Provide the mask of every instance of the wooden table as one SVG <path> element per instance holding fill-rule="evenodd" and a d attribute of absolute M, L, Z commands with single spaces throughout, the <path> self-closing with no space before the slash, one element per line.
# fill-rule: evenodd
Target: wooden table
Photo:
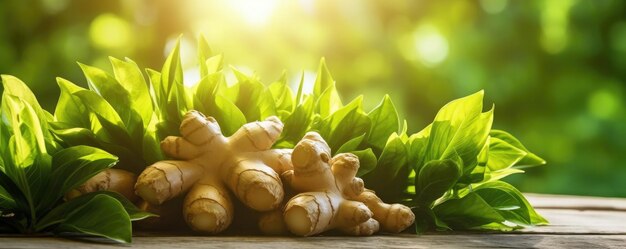
<path fill-rule="evenodd" d="M 113 247 L 128 248 L 208 248 L 212 247 L 227 248 L 315 248 L 324 247 L 329 249 L 338 247 L 355 248 L 379 248 L 383 247 L 404 248 L 531 248 L 626 248 L 626 199 L 526 194 L 530 201 L 552 224 L 548 226 L 531 228 L 511 233 L 478 233 L 456 232 L 443 234 L 439 233 L 423 235 L 382 235 L 370 237 L 342 237 L 330 236 L 303 238 L 287 237 L 222 237 L 164 236 L 155 237 L 135 236 L 131 245 L 104 245 L 51 237 L 0 236 L 0 248 L 109 248 Z"/>

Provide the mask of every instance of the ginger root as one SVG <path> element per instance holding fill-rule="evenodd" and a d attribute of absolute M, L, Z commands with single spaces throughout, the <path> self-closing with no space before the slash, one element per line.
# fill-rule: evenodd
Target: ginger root
<path fill-rule="evenodd" d="M 282 175 L 285 182 L 290 185 L 292 189 L 300 193 L 289 200 L 284 209 L 283 217 L 287 228 L 291 233 L 302 236 L 308 236 L 318 234 L 329 230 L 337 229 L 348 235 L 369 235 L 378 232 L 380 227 L 384 231 L 397 233 L 407 228 L 414 220 L 414 215 L 408 207 L 400 204 L 385 204 L 371 191 L 365 189 L 363 180 L 355 176 L 360 164 L 357 156 L 343 152 L 330 159 L 331 152 L 329 147 L 319 134 L 310 131 L 295 147 L 291 155 L 293 170 L 286 170 Z"/>
<path fill-rule="evenodd" d="M 167 155 L 181 160 L 160 161 L 146 168 L 138 178 L 135 187 L 135 193 L 151 204 L 157 205 L 188 191 L 183 204 L 183 216 L 188 225 L 195 231 L 212 234 L 223 231 L 231 224 L 233 217 L 233 205 L 226 188 L 230 189 L 245 205 L 257 211 L 269 211 L 277 208 L 282 201 L 284 195 L 283 186 L 278 173 L 290 168 L 290 150 L 270 149 L 282 131 L 283 125 L 277 117 L 270 117 L 265 120 L 246 124 L 230 137 L 223 136 L 219 126 L 214 118 L 205 116 L 197 111 L 190 111 L 185 116 L 180 127 L 181 137 L 168 137 L 161 142 L 161 148 Z"/>
<path fill-rule="evenodd" d="M 139 198 L 134 193 L 134 186 L 136 179 L 135 174 L 125 170 L 111 168 L 102 171 L 91 178 L 78 187 L 69 191 L 65 196 L 66 201 L 88 193 L 104 190 L 116 192 L 122 195 L 132 202 L 136 202 Z"/>

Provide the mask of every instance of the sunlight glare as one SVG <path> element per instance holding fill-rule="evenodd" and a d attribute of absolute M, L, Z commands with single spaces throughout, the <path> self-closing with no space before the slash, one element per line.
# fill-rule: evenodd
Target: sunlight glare
<path fill-rule="evenodd" d="M 429 67 L 435 66 L 445 60 L 448 54 L 448 43 L 445 37 L 441 35 L 439 31 L 435 27 L 431 25 L 424 25 L 419 27 L 414 34 L 415 44 L 415 48 L 418 56 L 422 63 Z"/>
<path fill-rule="evenodd" d="M 251 25 L 258 26 L 265 24 L 270 18 L 278 4 L 278 0 L 232 0 L 227 2 L 231 7 L 234 11 L 238 12 L 245 22 Z"/>

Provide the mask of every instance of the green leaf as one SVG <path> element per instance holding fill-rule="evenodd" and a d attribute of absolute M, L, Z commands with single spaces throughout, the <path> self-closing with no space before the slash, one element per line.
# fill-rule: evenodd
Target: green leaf
<path fill-rule="evenodd" d="M 365 133 L 360 136 L 353 138 L 342 145 L 341 146 L 336 152 L 333 152 L 336 154 L 348 152 L 357 150 L 360 145 L 364 139 L 364 138 L 366 134 Z"/>
<path fill-rule="evenodd" d="M 217 110 L 213 112 L 209 112 L 218 122 L 222 130 L 223 134 L 228 136 L 233 134 L 241 127 L 246 123 L 246 118 L 241 110 L 233 103 L 224 97 L 220 95 L 215 95 L 215 106 Z"/>
<path fill-rule="evenodd" d="M 194 108 L 203 108 L 205 105 L 210 104 L 215 102 L 215 97 L 213 96 L 217 94 L 218 87 L 219 87 L 221 83 L 225 81 L 224 74 L 210 74 L 202 78 L 197 85 L 196 90 L 194 94 Z"/>
<path fill-rule="evenodd" d="M 294 104 L 294 108 L 300 105 L 303 97 L 303 93 L 304 77 L 304 72 L 302 72 L 301 75 L 298 87 L 296 94 L 296 99 Z"/>
<path fill-rule="evenodd" d="M 0 212 L 3 210 L 11 210 L 16 208 L 17 207 L 15 201 L 9 192 L 3 188 L 4 184 L 0 184 Z"/>
<path fill-rule="evenodd" d="M 161 73 L 161 78 L 159 86 L 161 92 L 161 96 L 169 96 L 170 89 L 175 85 L 183 85 L 183 79 L 182 64 L 180 58 L 180 37 L 179 37 L 174 47 L 168 56 L 162 68 Z"/>
<path fill-rule="evenodd" d="M 490 138 L 487 166 L 488 166 L 490 170 L 494 171 L 511 167 L 517 163 L 528 154 L 524 150 L 519 149 L 504 141 L 495 137 Z"/>
<path fill-rule="evenodd" d="M 284 128 L 280 138 L 276 144 L 277 147 L 282 148 L 293 148 L 297 143 L 305 134 L 309 129 L 311 122 L 311 118 L 313 113 L 314 103 L 313 98 L 309 96 L 304 101 L 302 104 L 298 104 L 293 113 L 283 120 Z"/>
<path fill-rule="evenodd" d="M 493 171 L 489 171 L 485 172 L 485 177 L 483 181 L 484 182 L 496 181 L 508 176 L 514 174 L 524 173 L 525 171 L 520 169 L 514 168 L 506 168 L 501 170 Z"/>
<path fill-rule="evenodd" d="M 460 199 L 450 199 L 434 207 L 433 211 L 440 219 L 454 229 L 468 229 L 475 228 L 492 223 L 500 223 L 505 221 L 505 218 L 493 208 L 482 198 L 476 193 L 471 192 Z"/>
<path fill-rule="evenodd" d="M 13 76 L 9 75 L 0 75 L 3 85 L 4 90 L 3 94 L 14 96 L 18 98 L 22 101 L 28 104 L 33 109 L 36 114 L 36 116 L 42 118 L 46 116 L 44 111 L 41 107 L 35 96 L 25 83 Z M 47 131 L 48 129 L 47 123 L 43 119 L 40 123 L 42 131 Z M 49 134 L 45 133 L 46 138 L 51 138 Z"/>
<path fill-rule="evenodd" d="M 317 113 L 323 118 L 327 117 L 342 107 L 343 105 L 341 100 L 336 89 L 334 82 L 324 90 L 324 91 L 319 97 L 317 101 L 316 108 Z"/>
<path fill-rule="evenodd" d="M 408 178 L 410 171 L 407 164 L 407 148 L 398 135 L 394 132 L 390 137 L 383 151 L 378 159 L 376 168 L 363 176 L 367 188 L 374 190 L 380 198 L 386 202 L 397 202 L 401 201 L 403 193 L 409 185 Z"/>
<path fill-rule="evenodd" d="M 490 132 L 490 136 L 497 138 L 513 146 L 514 147 L 527 153 L 522 159 L 515 164 L 516 167 L 530 167 L 534 166 L 545 165 L 546 161 L 528 150 L 520 141 L 510 134 L 504 131 L 500 130 L 493 130 Z"/>
<path fill-rule="evenodd" d="M 223 56 L 222 54 L 218 54 L 207 59 L 204 64 L 206 65 L 207 71 L 210 74 L 216 73 L 222 70 L 223 70 Z"/>
<path fill-rule="evenodd" d="M 350 153 L 354 154 L 355 155 L 359 158 L 359 163 L 360 165 L 358 170 L 356 176 L 359 177 L 363 176 L 375 169 L 377 164 L 377 159 L 374 153 L 371 148 L 368 148 L 363 150 L 357 151 L 351 151 Z"/>
<path fill-rule="evenodd" d="M 51 191 L 61 195 L 78 186 L 101 171 L 109 168 L 115 165 L 118 161 L 117 157 L 103 150 L 97 148 L 86 146 L 75 146 L 59 151 L 52 156 L 52 179 L 59 179 L 52 183 Z"/>
<path fill-rule="evenodd" d="M 114 198 L 123 206 L 131 221 L 140 220 L 149 217 L 157 216 L 156 215 L 143 211 L 136 207 L 135 205 L 120 194 L 115 192 L 105 191 L 98 191 L 94 192 L 88 193 L 72 199 L 56 207 L 46 214 L 35 226 L 37 231 L 41 231 L 64 222 L 68 218 L 68 214 L 97 197 L 105 195 Z"/>
<path fill-rule="evenodd" d="M 408 162 L 415 172 L 419 172 L 421 167 L 423 166 L 426 155 L 425 155 L 429 140 L 432 125 L 428 125 L 428 126 L 419 132 L 411 135 L 407 141 L 409 151 Z"/>
<path fill-rule="evenodd" d="M 231 90 L 232 94 L 233 94 L 236 106 L 239 108 L 246 118 L 247 121 L 261 120 L 263 115 L 270 116 L 275 114 L 275 105 L 271 94 L 259 80 L 254 76 L 248 76 L 235 68 L 231 68 L 238 80 L 238 83 L 233 86 Z"/>
<path fill-rule="evenodd" d="M 321 136 L 325 138 L 331 149 L 331 151 L 337 151 L 341 145 L 342 145 L 353 138 L 370 131 L 371 122 L 368 116 L 362 110 L 362 96 L 359 96 L 349 104 L 338 110 L 330 116 L 325 118 L 314 127 L 313 128 L 318 130 Z"/>
<path fill-rule="evenodd" d="M 537 213 L 521 192 L 511 185 L 505 182 L 499 181 L 484 183 L 475 188 L 475 192 L 483 198 L 488 203 L 502 214 L 507 220 L 516 224 L 524 226 L 543 225 L 548 224 L 547 220 Z M 516 206 L 519 208 L 508 208 L 506 207 Z"/>
<path fill-rule="evenodd" d="M 291 112 L 293 109 L 294 101 L 294 97 L 292 92 L 286 82 L 286 77 L 284 73 L 278 81 L 273 83 L 268 87 L 276 104 L 275 105 L 277 110 L 285 110 Z"/>
<path fill-rule="evenodd" d="M 319 96 L 327 89 L 332 85 L 335 83 L 326 65 L 325 60 L 323 57 L 320 62 L 320 64 L 318 68 L 316 82 L 315 80 L 313 92 L 314 96 L 318 97 Z"/>
<path fill-rule="evenodd" d="M 106 195 L 97 195 L 88 201 L 79 203 L 76 208 L 66 215 L 64 219 L 54 231 L 58 233 L 67 232 L 76 232 L 91 235 L 103 237 L 119 242 L 126 243 L 130 243 L 132 239 L 132 230 L 130 217 L 120 202 L 113 197 Z"/>
<path fill-rule="evenodd" d="M 147 84 L 143 76 L 141 71 L 135 62 L 127 58 L 126 61 L 119 60 L 110 56 L 111 65 L 112 64 L 115 77 L 118 81 L 130 95 L 131 103 L 130 107 L 140 115 L 143 124 L 145 125 L 149 124 L 152 118 L 153 114 L 152 102 Z"/>
<path fill-rule="evenodd" d="M 112 107 L 120 118 L 123 124 L 128 127 L 133 126 L 131 115 L 132 111 L 128 108 L 132 106 L 131 101 L 131 96 L 127 90 L 111 75 L 104 71 L 98 68 L 89 66 L 79 63 L 80 66 L 84 74 L 88 81 L 89 88 L 100 96 L 105 100 L 112 100 L 108 104 Z M 88 105 L 91 104 L 88 102 L 82 102 Z"/>
<path fill-rule="evenodd" d="M 443 196 L 446 192 L 450 190 L 461 176 L 462 174 L 462 168 L 454 161 L 450 159 L 445 159 L 443 160 L 436 160 L 430 161 L 423 166 L 419 172 L 415 185 L 416 187 L 416 200 L 423 206 L 428 206 L 433 202 Z"/>
<path fill-rule="evenodd" d="M 198 36 L 198 49 L 199 69 L 201 78 L 203 78 L 210 74 L 206 64 L 206 60 L 212 55 L 212 51 L 209 46 L 208 43 L 203 35 Z"/>
<path fill-rule="evenodd" d="M 167 96 L 163 88 L 161 80 L 161 73 L 157 71 L 150 69 L 146 69 L 146 73 L 147 73 L 151 88 L 151 93 L 153 102 L 153 106 L 157 115 L 160 120 L 166 119 L 163 116 L 165 112 L 164 110 L 165 106 L 164 104 L 167 100 Z"/>
<path fill-rule="evenodd" d="M 490 130 L 493 116 L 493 109 L 485 114 L 481 114 L 482 108 L 483 90 L 472 95 L 459 99 L 453 101 L 444 106 L 438 113 L 432 125 L 429 142 L 426 152 L 426 161 L 448 158 L 454 154 L 458 154 L 462 159 L 466 171 L 470 171 L 476 162 L 476 157 L 482 148 Z"/>
<path fill-rule="evenodd" d="M 368 115 L 371 120 L 371 127 L 368 136 L 367 140 L 370 145 L 378 150 L 382 150 L 391 133 L 398 132 L 399 126 L 399 121 L 398 114 L 389 96 L 385 94 L 385 96 L 379 105 L 372 110 Z"/>
<path fill-rule="evenodd" d="M 73 94 L 84 89 L 77 86 L 71 82 L 59 77 L 56 79 L 61 92 L 55 111 L 55 116 L 58 121 L 70 124 L 76 127 L 88 128 L 91 126 L 89 118 L 89 115 L 85 115 L 88 111 L 87 107 L 83 103 L 78 96 Z"/>

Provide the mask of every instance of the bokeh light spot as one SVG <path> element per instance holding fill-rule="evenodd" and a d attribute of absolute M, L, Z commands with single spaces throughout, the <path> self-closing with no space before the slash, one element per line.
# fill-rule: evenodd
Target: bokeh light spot
<path fill-rule="evenodd" d="M 508 3 L 508 0 L 480 0 L 480 5 L 483 10 L 488 13 L 492 14 L 496 14 L 502 12 L 506 7 Z"/>
<path fill-rule="evenodd" d="M 613 117 L 617 112 L 620 106 L 620 98 L 610 91 L 604 89 L 597 91 L 590 96 L 588 100 L 588 109 L 590 113 L 594 116 L 599 118 L 606 119 Z"/>
<path fill-rule="evenodd" d="M 129 23 L 125 20 L 111 13 L 107 13 L 97 16 L 92 22 L 89 29 L 89 36 L 93 45 L 98 48 L 103 49 L 121 49 L 130 43 L 132 31 Z"/>
<path fill-rule="evenodd" d="M 414 34 L 415 44 L 415 48 L 418 56 L 421 62 L 425 65 L 429 67 L 435 66 L 444 61 L 448 54 L 448 43 L 446 39 L 434 26 L 430 25 L 423 25 L 416 30 Z"/>
<path fill-rule="evenodd" d="M 574 5 L 574 1 L 570 0 L 555 0 L 553 1 L 546 1 L 545 0 L 541 17 L 542 21 L 542 30 L 541 43 L 545 51 L 549 53 L 554 54 L 561 52 L 567 45 L 568 41 L 568 28 L 569 20 L 568 20 L 570 8 Z"/>

